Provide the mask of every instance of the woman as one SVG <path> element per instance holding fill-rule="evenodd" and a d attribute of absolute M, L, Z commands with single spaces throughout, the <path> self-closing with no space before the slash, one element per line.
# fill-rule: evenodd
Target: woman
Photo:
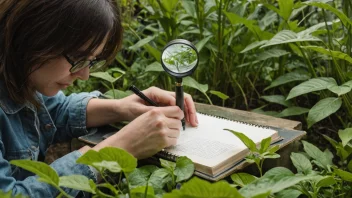
<path fill-rule="evenodd" d="M 146 95 L 165 107 L 155 107 L 147 106 L 136 94 L 120 100 L 108 100 L 98 99 L 99 92 L 74 94 L 67 97 L 60 91 L 70 85 L 74 80 L 79 79 L 87 80 L 89 76 L 89 69 L 114 58 L 122 40 L 121 14 L 114 0 L 0 0 L 0 153 L 0 189 L 5 192 L 12 190 L 13 194 L 20 194 L 32 197 L 55 197 L 59 191 L 44 183 L 38 182 L 36 177 L 30 173 L 9 164 L 9 160 L 20 159 L 26 159 L 37 160 L 42 158 L 50 144 L 87 134 L 87 128 L 95 127 L 124 120 L 132 121 L 117 133 L 94 147 L 86 146 L 70 153 L 56 160 L 50 166 L 56 170 L 60 176 L 76 174 L 84 175 L 96 181 L 98 176 L 96 170 L 85 165 L 75 163 L 76 159 L 90 149 L 98 150 L 108 146 L 123 148 L 139 159 L 151 156 L 163 148 L 176 144 L 184 114 L 175 104 L 174 94 L 155 88 L 150 88 L 144 91 Z M 194 104 L 190 96 L 186 94 L 185 101 L 186 120 L 193 126 L 197 126 L 197 121 Z M 69 194 L 76 197 L 77 191 L 66 189 Z"/>

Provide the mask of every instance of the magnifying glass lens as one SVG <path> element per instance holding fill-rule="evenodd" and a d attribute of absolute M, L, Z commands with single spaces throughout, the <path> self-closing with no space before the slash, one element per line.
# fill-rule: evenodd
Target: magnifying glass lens
<path fill-rule="evenodd" d="M 198 56 L 197 52 L 191 47 L 189 45 L 177 43 L 172 45 L 171 45 L 164 50 L 162 54 L 162 61 L 164 65 L 164 67 L 170 71 L 179 74 L 186 73 L 193 69 L 197 64 Z"/>

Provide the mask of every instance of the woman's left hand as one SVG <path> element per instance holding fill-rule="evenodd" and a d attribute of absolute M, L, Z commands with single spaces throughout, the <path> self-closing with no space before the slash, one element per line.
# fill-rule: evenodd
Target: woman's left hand
<path fill-rule="evenodd" d="M 120 103 L 116 108 L 123 108 L 119 110 L 124 109 L 124 115 L 127 120 L 132 120 L 155 107 L 153 106 L 149 106 L 145 101 L 135 94 L 132 95 L 125 98 L 121 99 Z M 160 106 L 176 106 L 175 92 L 166 91 L 156 87 L 150 87 L 142 92 L 149 98 L 154 101 Z M 194 127 L 198 125 L 198 121 L 197 119 L 195 105 L 191 95 L 184 93 L 184 106 L 185 120 Z"/>

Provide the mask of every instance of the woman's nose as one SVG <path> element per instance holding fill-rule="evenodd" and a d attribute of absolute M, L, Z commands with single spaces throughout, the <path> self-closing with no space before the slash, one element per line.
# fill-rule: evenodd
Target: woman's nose
<path fill-rule="evenodd" d="M 89 69 L 89 67 L 86 67 L 74 73 L 75 77 L 76 75 L 78 79 L 84 80 L 88 80 L 89 78 L 89 72 L 90 74 Z"/>

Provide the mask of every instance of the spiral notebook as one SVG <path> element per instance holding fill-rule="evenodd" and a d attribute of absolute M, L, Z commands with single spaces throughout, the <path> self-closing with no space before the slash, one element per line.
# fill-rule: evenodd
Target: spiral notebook
<path fill-rule="evenodd" d="M 244 134 L 251 139 L 258 145 L 259 145 L 262 140 L 271 136 L 272 142 L 276 142 L 282 140 L 277 131 L 267 127 L 249 124 L 225 119 L 203 114 L 197 113 L 199 124 L 197 128 L 186 126 L 186 130 L 181 132 L 177 145 L 164 149 L 160 152 L 156 156 L 174 161 L 180 156 L 186 156 L 194 162 L 196 171 L 201 175 L 206 177 L 213 178 L 234 166 L 239 162 L 243 160 L 249 152 L 249 150 L 242 142 L 239 138 L 232 133 L 223 129 L 230 129 Z"/>

